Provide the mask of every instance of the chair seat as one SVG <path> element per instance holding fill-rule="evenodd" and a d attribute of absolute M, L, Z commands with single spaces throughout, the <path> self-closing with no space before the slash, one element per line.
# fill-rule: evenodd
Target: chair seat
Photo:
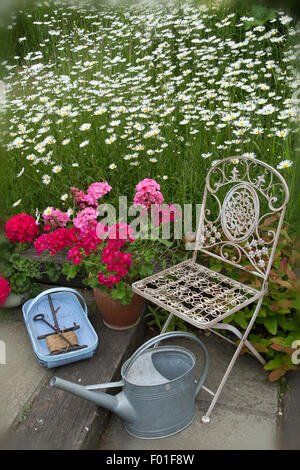
<path fill-rule="evenodd" d="M 226 317 L 239 310 L 263 296 L 265 292 L 259 291 L 236 281 L 199 264 L 194 262 L 190 259 L 132 284 L 132 290 L 143 297 L 156 304 L 162 307 L 171 313 L 196 326 L 203 329 L 211 327 L 221 321 Z"/>

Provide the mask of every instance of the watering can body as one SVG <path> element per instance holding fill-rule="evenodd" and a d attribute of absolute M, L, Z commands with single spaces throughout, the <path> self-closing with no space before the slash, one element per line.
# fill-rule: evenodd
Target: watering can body
<path fill-rule="evenodd" d="M 68 382 L 55 377 L 51 379 L 50 384 L 84 398 L 112 411 L 124 420 L 124 426 L 128 433 L 136 437 L 146 439 L 153 439 L 165 437 L 175 434 L 187 427 L 193 421 L 195 413 L 195 398 L 206 378 L 208 367 L 208 354 L 206 348 L 198 338 L 185 332 L 173 332 L 163 334 L 151 339 L 139 348 L 123 365 L 121 371 L 122 381 L 109 384 L 90 385 L 86 387 Z M 186 337 L 199 343 L 204 353 L 204 366 L 198 382 L 195 384 L 195 368 L 196 360 L 194 354 L 185 348 L 178 346 L 160 346 L 148 349 L 151 346 L 165 339 L 177 337 L 177 336 Z M 123 386 L 122 391 L 115 396 L 97 391 L 102 388 L 118 387 Z"/>

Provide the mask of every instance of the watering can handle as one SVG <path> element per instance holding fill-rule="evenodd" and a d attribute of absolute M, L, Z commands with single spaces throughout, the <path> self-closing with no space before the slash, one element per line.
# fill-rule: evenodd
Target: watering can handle
<path fill-rule="evenodd" d="M 195 396 L 197 395 L 201 388 L 206 378 L 208 370 L 209 362 L 209 357 L 207 349 L 200 339 L 193 335 L 185 332 L 175 331 L 177 332 L 170 332 L 161 334 L 149 340 L 136 350 L 129 360 L 126 367 L 126 371 L 131 367 L 134 361 L 146 350 L 158 342 L 160 342 L 163 340 L 176 337 L 182 337 L 190 339 L 198 343 L 201 347 L 204 354 L 204 366 L 196 387 Z"/>

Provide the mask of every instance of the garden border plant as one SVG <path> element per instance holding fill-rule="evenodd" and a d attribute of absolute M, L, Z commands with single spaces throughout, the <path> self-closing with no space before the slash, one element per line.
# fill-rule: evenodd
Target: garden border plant
<path fill-rule="evenodd" d="M 300 263 L 299 242 L 289 236 L 290 225 L 285 223 L 282 228 L 270 276 L 268 293 L 264 298 L 261 308 L 252 331 L 249 336 L 249 341 L 265 358 L 267 362 L 264 370 L 269 371 L 269 381 L 277 381 L 284 377 L 287 371 L 300 369 L 292 361 L 291 356 L 295 350 L 292 346 L 293 342 L 300 339 L 300 286 L 296 271 Z M 247 307 L 242 310 L 228 317 L 224 321 L 240 328 L 245 331 L 253 312 L 253 308 Z M 164 310 L 155 306 L 150 306 L 148 316 L 150 326 L 155 326 L 161 329 L 169 314 Z M 255 281 L 250 273 L 238 271 L 226 264 L 226 271 L 231 273 L 232 278 L 256 288 L 260 288 L 260 282 L 256 277 Z M 183 329 L 183 323 L 180 319 L 173 317 L 167 331 Z M 210 258 L 210 268 L 219 273 L 224 266 L 220 261 Z M 265 220 L 265 228 L 268 229 L 268 223 L 272 223 L 271 218 Z M 247 348 L 243 347 L 242 353 L 247 352 Z"/>

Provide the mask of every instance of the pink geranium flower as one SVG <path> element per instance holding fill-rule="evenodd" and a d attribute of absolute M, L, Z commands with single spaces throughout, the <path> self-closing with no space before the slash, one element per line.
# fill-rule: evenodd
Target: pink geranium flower
<path fill-rule="evenodd" d="M 98 199 L 102 198 L 106 194 L 113 188 L 106 182 L 95 182 L 90 185 L 87 191 L 87 194 L 75 187 L 70 188 L 72 195 L 77 205 L 84 208 L 88 206 L 93 207 L 97 207 L 98 203 Z"/>
<path fill-rule="evenodd" d="M 74 226 L 82 231 L 84 231 L 90 227 L 96 225 L 96 220 L 98 215 L 96 209 L 91 207 L 88 207 L 77 213 L 77 215 L 73 220 Z"/>
<path fill-rule="evenodd" d="M 134 205 L 142 205 L 149 209 L 153 204 L 161 205 L 164 200 L 162 193 L 158 190 L 160 190 L 160 186 L 155 180 L 146 178 L 138 183 L 136 187 L 136 193 L 134 197 Z"/>
<path fill-rule="evenodd" d="M 69 222 L 70 218 L 68 212 L 63 212 L 58 209 L 53 209 L 55 208 L 51 207 L 52 211 L 50 214 L 46 213 L 43 214 L 44 223 L 49 224 L 53 227 L 65 227 L 68 222 Z"/>

